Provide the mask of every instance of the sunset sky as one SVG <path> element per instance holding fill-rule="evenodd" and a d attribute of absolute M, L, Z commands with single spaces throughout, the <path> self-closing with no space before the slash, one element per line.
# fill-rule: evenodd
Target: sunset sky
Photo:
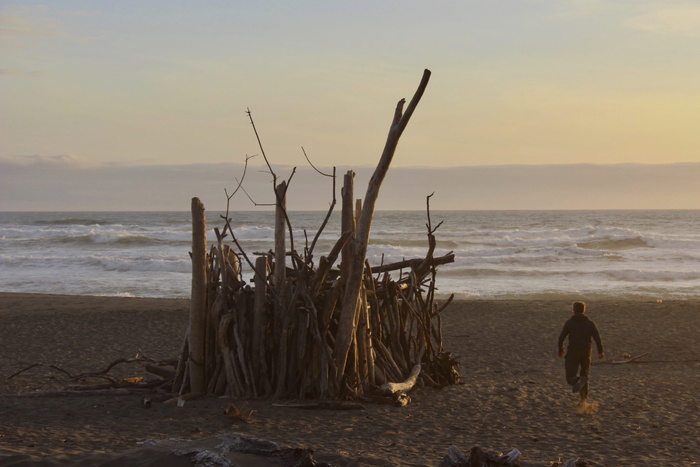
<path fill-rule="evenodd" d="M 441 168 L 491 166 L 514 170 L 519 166 L 587 164 L 687 164 L 697 175 L 700 162 L 700 3 L 693 1 L 599 0 L 363 1 L 170 1 L 150 0 L 107 2 L 58 0 L 44 3 L 0 0 L 0 170 L 0 184 L 0 210 L 42 208 L 41 200 L 28 206 L 12 183 L 24 179 L 24 188 L 35 193 L 62 170 L 70 170 L 88 194 L 91 175 L 149 167 L 155 179 L 167 176 L 173 165 L 242 163 L 246 156 L 261 153 L 244 110 L 250 107 L 271 163 L 286 167 L 306 165 L 302 145 L 315 164 L 325 167 L 359 168 L 376 165 L 397 100 L 413 95 L 425 67 L 433 72 L 429 86 L 402 139 L 392 167 L 421 168 L 429 181 L 425 191 L 439 189 Z M 700 207 L 687 190 L 661 207 Z M 47 209 L 84 209 L 87 204 L 76 201 L 45 205 Z M 149 209 L 145 206 L 112 205 L 107 198 L 100 209 Z M 251 160 L 253 168 L 263 168 L 260 157 Z"/>

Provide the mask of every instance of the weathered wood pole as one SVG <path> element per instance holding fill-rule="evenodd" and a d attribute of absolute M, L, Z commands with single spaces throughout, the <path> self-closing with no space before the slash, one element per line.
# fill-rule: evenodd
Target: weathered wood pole
<path fill-rule="evenodd" d="M 252 340 L 254 361 L 259 358 L 264 361 L 264 353 L 262 348 L 262 344 L 264 337 L 264 328 L 266 327 L 263 323 L 267 290 L 268 265 L 267 256 L 260 256 L 256 259 L 255 266 L 256 272 L 254 278 L 255 289 L 254 302 L 253 333 L 253 338 Z"/>
<path fill-rule="evenodd" d="M 267 256 L 261 256 L 256 259 L 255 267 L 256 271 L 254 280 L 255 286 L 253 328 L 252 359 L 253 365 L 261 370 L 258 373 L 257 383 L 259 388 L 267 388 L 270 382 L 262 379 L 267 378 L 265 367 L 265 363 L 266 359 L 264 342 L 267 323 L 264 316 L 266 303 L 268 270 L 268 260 Z"/>
<path fill-rule="evenodd" d="M 274 285 L 279 299 L 282 298 L 286 276 L 286 245 L 285 241 L 286 231 L 286 182 L 284 181 L 275 188 L 276 200 L 275 231 L 275 250 Z"/>
<path fill-rule="evenodd" d="M 204 393 L 206 389 L 205 362 L 205 347 L 207 304 L 207 258 L 206 225 L 205 208 L 203 204 L 198 198 L 194 197 L 191 204 L 192 222 L 192 279 L 191 302 L 189 321 L 188 343 L 189 351 L 189 370 L 191 393 Z"/>
<path fill-rule="evenodd" d="M 276 203 L 275 228 L 275 260 L 274 268 L 275 312 L 275 337 L 278 341 L 277 356 L 277 365 L 275 369 L 277 375 L 276 388 L 274 398 L 279 399 L 287 387 L 287 345 L 289 316 L 286 307 L 285 297 L 286 279 L 286 182 L 284 181 L 275 187 Z"/>
<path fill-rule="evenodd" d="M 341 233 L 350 232 L 352 233 L 342 250 L 341 255 L 341 282 L 343 283 L 347 280 L 350 270 L 351 260 L 354 254 L 355 248 L 356 225 L 355 216 L 353 211 L 354 189 L 354 179 L 355 173 L 349 170 L 344 177 L 344 183 L 341 192 L 342 209 L 341 212 Z"/>
<path fill-rule="evenodd" d="M 343 378 L 349 351 L 355 337 L 359 299 L 364 270 L 364 266 L 372 221 L 376 203 L 381 185 L 393 158 L 401 135 L 409 121 L 427 86 L 431 73 L 426 68 L 418 88 L 404 113 L 405 99 L 401 99 L 397 104 L 392 122 L 381 158 L 369 182 L 358 224 L 356 239 L 356 250 L 351 262 L 351 270 L 348 278 L 342 303 L 334 351 L 334 355 L 337 371 L 337 382 L 339 386 Z"/>

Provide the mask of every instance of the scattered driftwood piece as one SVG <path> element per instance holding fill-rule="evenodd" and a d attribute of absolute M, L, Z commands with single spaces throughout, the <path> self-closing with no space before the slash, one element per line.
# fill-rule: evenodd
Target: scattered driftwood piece
<path fill-rule="evenodd" d="M 421 364 L 416 364 L 412 369 L 408 377 L 404 381 L 399 383 L 395 382 L 388 382 L 383 384 L 380 388 L 380 392 L 387 394 L 405 393 L 411 390 L 414 386 L 421 371 Z"/>
<path fill-rule="evenodd" d="M 181 405 L 187 400 L 191 400 L 199 398 L 204 396 L 204 393 L 187 393 L 169 399 L 163 402 L 166 404 L 176 404 Z"/>
<path fill-rule="evenodd" d="M 421 363 L 414 365 L 408 377 L 402 382 L 387 382 L 380 386 L 379 393 L 384 396 L 390 396 L 384 398 L 391 402 L 377 401 L 381 403 L 388 403 L 400 407 L 404 407 L 411 403 L 411 398 L 407 393 L 414 387 L 421 372 Z"/>
<path fill-rule="evenodd" d="M 14 378 L 29 370 L 40 367 L 48 368 L 63 373 L 69 379 L 73 381 L 84 381 L 97 378 L 109 381 L 108 383 L 98 384 L 84 384 L 69 386 L 63 390 L 51 391 L 39 391 L 24 394 L 41 394 L 41 396 L 23 396 L 27 397 L 58 396 L 69 395 L 109 395 L 115 390 L 114 394 L 121 394 L 125 391 L 129 394 L 139 394 L 145 390 L 153 390 L 165 386 L 171 386 L 175 374 L 173 370 L 168 370 L 167 366 L 172 365 L 173 361 L 159 362 L 139 354 L 137 357 L 128 359 L 122 358 L 115 360 L 106 366 L 102 371 L 73 374 L 62 368 L 52 364 L 47 365 L 42 363 L 33 364 L 16 372 L 8 377 L 7 380 Z M 146 382 L 143 377 L 136 377 L 123 379 L 117 378 L 108 373 L 116 366 L 127 363 L 146 363 L 145 368 L 147 372 L 163 378 Z M 125 390 L 120 392 L 117 390 Z"/>
<path fill-rule="evenodd" d="M 464 454 L 457 446 L 450 446 L 447 453 L 439 465 L 441 467 L 514 467 L 520 465 L 519 460 L 521 454 L 519 450 L 515 449 L 504 455 L 497 455 L 485 452 L 477 446 L 472 447 L 468 455 Z"/>
<path fill-rule="evenodd" d="M 156 362 L 150 358 L 142 356 L 136 356 L 138 357 L 128 359 L 122 358 L 115 360 L 108 365 L 104 370 L 96 372 L 87 372 L 74 375 L 64 369 L 52 364 L 36 363 L 22 369 L 7 377 L 6 379 L 9 380 L 31 369 L 39 367 L 46 367 L 60 372 L 66 375 L 69 379 L 78 380 L 93 377 L 107 377 L 107 379 L 115 379 L 108 374 L 110 370 L 119 364 L 125 363 L 129 364 L 134 363 L 143 363 L 145 362 L 159 366 L 166 365 L 170 363 Z M 163 369 L 170 377 L 172 377 L 172 372 Z M 147 369 L 149 367 L 155 368 L 155 365 L 147 365 Z"/>
<path fill-rule="evenodd" d="M 184 457 L 189 465 L 202 465 L 223 466 L 246 465 L 295 466 L 304 466 L 331 467 L 331 464 L 315 460 L 312 449 L 295 447 L 285 447 L 272 442 L 237 433 L 220 435 L 189 441 L 172 439 L 168 440 L 146 440 L 142 444 L 150 449 L 155 449 L 167 452 L 169 457 L 165 458 L 162 465 L 182 465 Z"/>
<path fill-rule="evenodd" d="M 72 378 L 69 372 L 55 365 L 48 365 L 41 363 L 35 363 L 16 372 L 6 378 L 8 380 L 9 380 L 31 369 L 38 367 L 46 367 L 63 373 L 70 378 Z"/>
<path fill-rule="evenodd" d="M 629 356 L 628 358 L 624 358 L 624 355 L 622 360 L 613 360 L 608 363 L 615 364 L 622 364 L 636 362 L 642 358 L 650 354 L 647 352 L 635 357 Z"/>
<path fill-rule="evenodd" d="M 409 395 L 407 393 L 403 392 L 399 392 L 394 395 L 394 405 L 398 407 L 404 407 L 411 403 L 411 399 Z"/>
<path fill-rule="evenodd" d="M 14 394 L 4 395 L 4 397 L 30 398 L 53 397 L 86 396 L 106 396 L 129 395 L 136 395 L 143 394 L 144 390 L 143 389 L 121 388 L 108 388 L 106 389 L 71 390 L 55 390 L 37 391 Z"/>
<path fill-rule="evenodd" d="M 347 401 L 316 401 L 318 402 L 298 403 L 273 404 L 274 407 L 303 409 L 306 410 L 364 410 L 367 408 L 360 403 Z"/>
<path fill-rule="evenodd" d="M 253 420 L 252 416 L 257 412 L 257 410 L 251 409 L 246 408 L 247 404 L 243 403 L 240 407 L 236 407 L 233 403 L 230 403 L 223 413 L 223 415 L 230 419 L 244 421 L 242 422 L 251 423 Z"/>
<path fill-rule="evenodd" d="M 550 467 L 587 467 L 588 463 L 586 461 L 579 459 L 570 459 L 565 462 L 560 460 L 558 461 L 552 462 Z"/>
<path fill-rule="evenodd" d="M 124 388 L 133 389 L 146 389 L 155 388 L 163 384 L 163 380 L 143 381 L 142 378 L 134 378 L 124 381 L 112 383 L 85 385 L 67 386 L 65 389 L 78 391 L 85 390 L 103 390 Z"/>
<path fill-rule="evenodd" d="M 411 268 L 416 268 L 424 264 L 427 264 L 431 266 L 438 266 L 454 262 L 455 258 L 454 253 L 450 252 L 442 256 L 435 258 L 430 258 L 427 262 L 422 258 L 411 259 L 372 267 L 372 273 L 376 274 L 379 273 L 389 272 L 402 269 Z"/>
<path fill-rule="evenodd" d="M 639 360 L 651 354 L 649 352 L 645 352 L 635 357 L 630 354 L 624 353 L 617 357 L 607 360 L 596 362 L 593 364 L 616 364 L 639 363 L 646 363 L 644 362 L 640 362 Z"/>

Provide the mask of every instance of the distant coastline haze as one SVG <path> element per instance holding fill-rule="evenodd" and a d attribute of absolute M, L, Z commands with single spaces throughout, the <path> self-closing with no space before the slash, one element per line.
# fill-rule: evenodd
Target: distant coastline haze
<path fill-rule="evenodd" d="M 377 208 L 387 210 L 425 210 L 427 196 L 433 194 L 429 205 L 434 209 L 461 210 L 700 209 L 700 163 L 673 164 L 627 164 L 515 165 L 436 168 L 432 167 L 394 167 L 389 170 L 380 193 Z M 72 158 L 34 158 L 0 159 L 0 211 L 189 211 L 191 197 L 200 197 L 208 210 L 224 210 L 226 205 L 225 189 L 232 194 L 245 169 L 241 164 L 142 165 L 115 165 L 80 162 Z M 291 178 L 287 200 L 289 210 L 327 210 L 333 198 L 331 178 L 320 176 L 308 163 L 297 167 L 292 177 L 293 166 L 272 166 L 282 181 Z M 231 208 L 237 210 L 266 210 L 272 202 L 272 178 L 266 167 L 257 165 L 248 167 L 243 187 L 232 199 Z M 355 198 L 362 198 L 374 167 L 336 167 L 336 196 L 339 200 L 343 176 L 349 169 L 355 172 Z M 323 172 L 331 174 L 333 167 L 318 167 Z"/>

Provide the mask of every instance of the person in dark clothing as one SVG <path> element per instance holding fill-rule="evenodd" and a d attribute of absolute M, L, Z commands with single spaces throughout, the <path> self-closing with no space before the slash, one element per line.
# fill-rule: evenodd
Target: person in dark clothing
<path fill-rule="evenodd" d="M 572 307 L 573 316 L 566 321 L 558 339 L 558 357 L 565 357 L 565 371 L 567 383 L 572 386 L 573 393 L 579 392 L 582 401 L 587 401 L 589 385 L 588 379 L 591 364 L 592 346 L 591 339 L 595 340 L 599 359 L 605 358 L 602 341 L 596 324 L 586 316 L 586 304 L 582 302 L 574 302 Z M 568 335 L 568 347 L 565 355 L 564 348 L 564 342 Z"/>

